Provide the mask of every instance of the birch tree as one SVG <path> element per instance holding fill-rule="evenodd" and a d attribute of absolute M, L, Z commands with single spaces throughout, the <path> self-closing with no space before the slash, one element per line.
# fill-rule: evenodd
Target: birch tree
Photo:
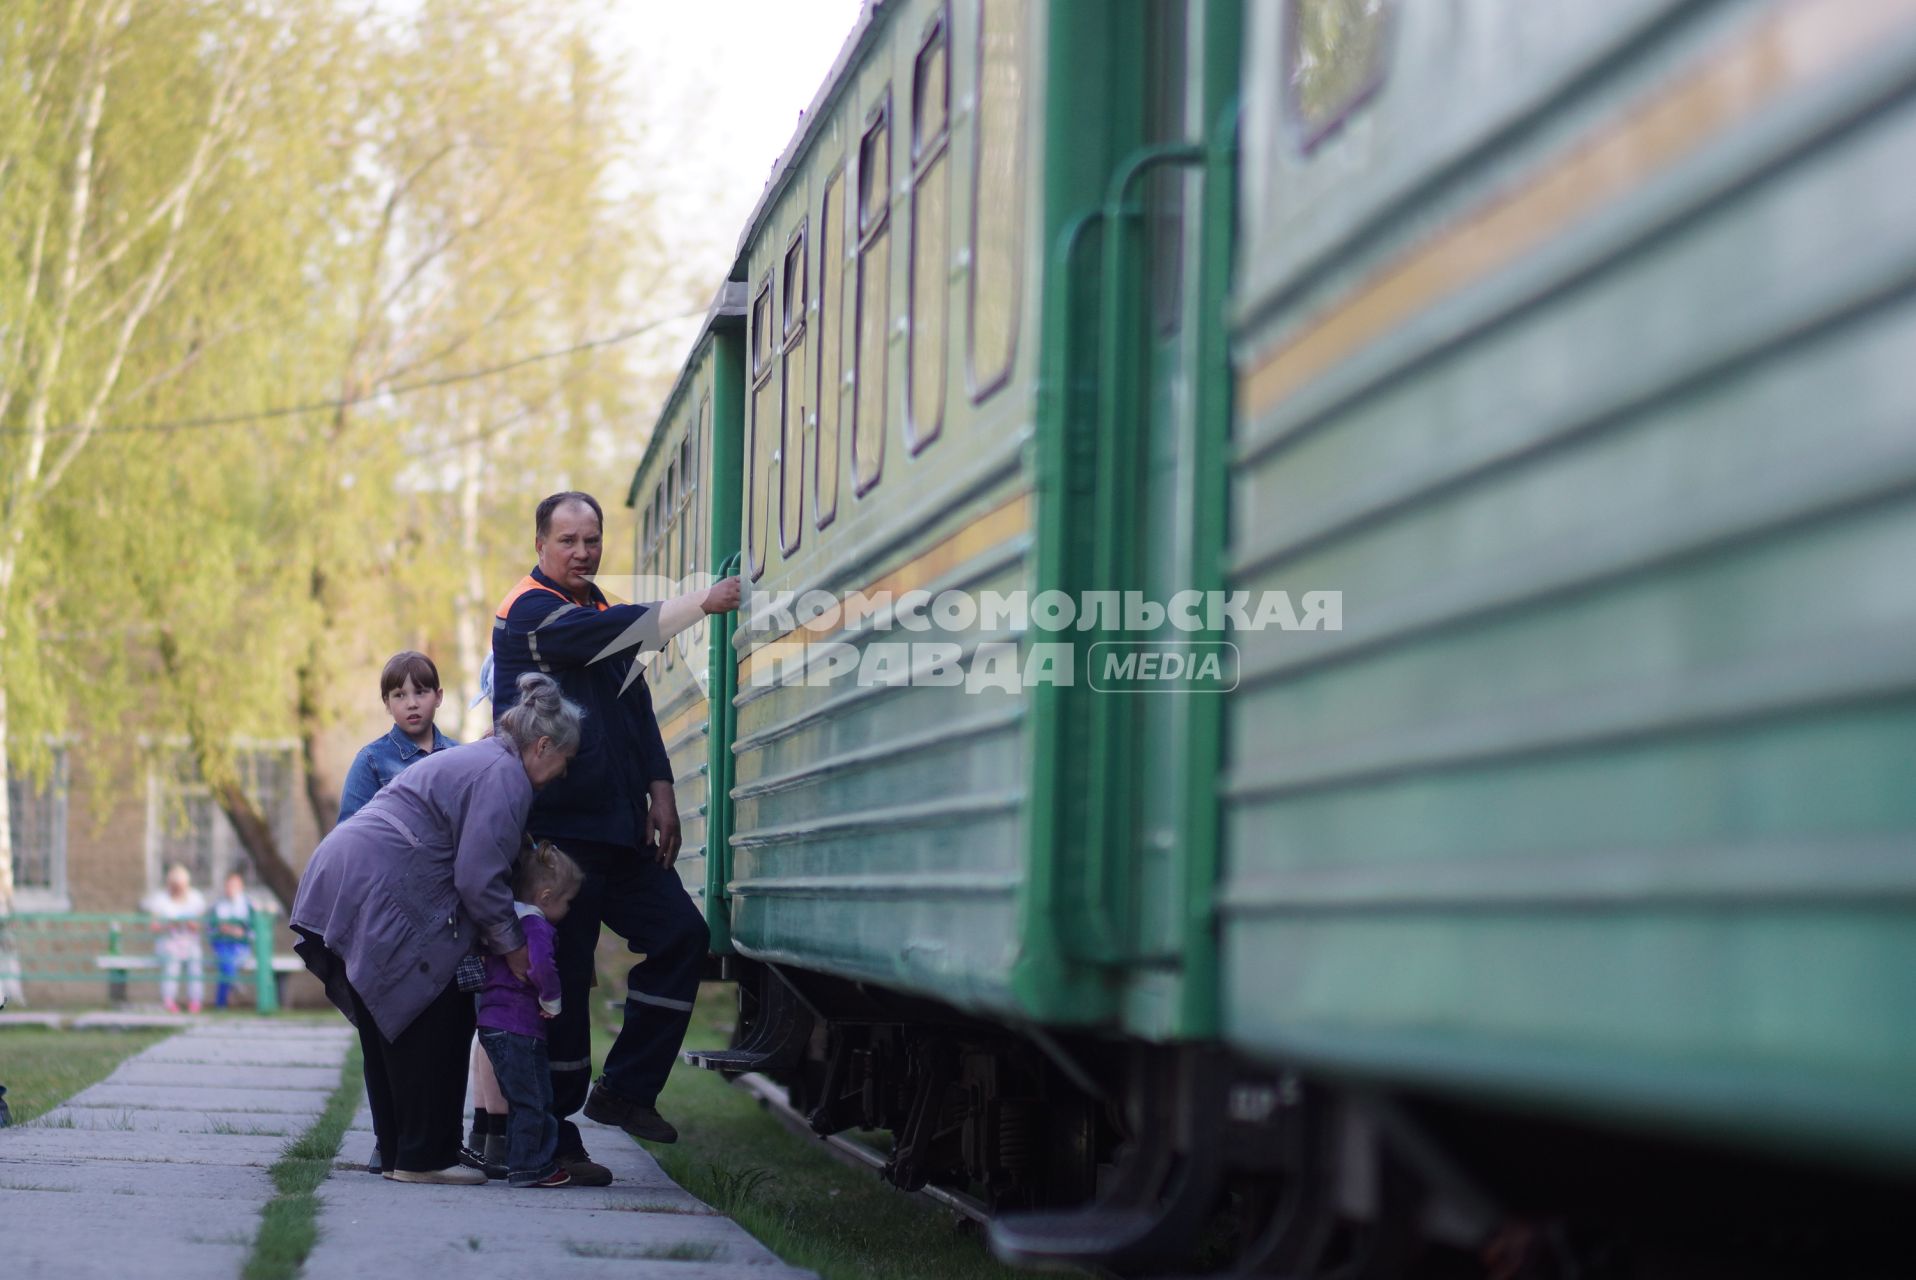
<path fill-rule="evenodd" d="M 21 0 L 0 11 L 0 57 L 7 99 L 0 107 L 0 224 L 8 243 L 0 286 L 0 778 L 8 777 L 13 744 L 37 751 L 36 736 L 18 730 L 58 727 L 66 709 L 57 705 L 15 705 L 13 691 L 37 686 L 13 677 L 16 666 L 31 671 L 41 660 L 37 630 L 24 616 L 21 576 L 47 506 L 91 447 L 108 412 L 133 391 L 149 391 L 194 367 L 202 351 L 188 348 L 158 362 L 135 359 L 139 345 L 209 246 L 191 233 L 209 185 L 237 153 L 249 102 L 274 62 L 269 30 L 248 11 L 151 0 Z M 5 789 L 0 788 L 0 913 L 12 909 L 12 855 Z M 130 364 L 142 366 L 141 388 L 126 382 Z"/>

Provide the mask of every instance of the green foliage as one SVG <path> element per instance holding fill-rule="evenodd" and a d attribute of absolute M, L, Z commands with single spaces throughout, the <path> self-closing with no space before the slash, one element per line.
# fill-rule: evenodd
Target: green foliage
<path fill-rule="evenodd" d="M 28 768 L 44 764 L 47 735 L 80 733 L 104 769 L 129 765 L 141 742 L 185 736 L 209 782 L 234 781 L 233 736 L 315 738 L 345 713 L 368 705 L 378 663 L 403 646 L 433 651 L 452 691 L 444 718 L 456 732 L 484 651 L 491 603 L 530 561 L 530 507 L 558 487 L 618 488 L 645 441 L 625 424 L 646 419 L 670 373 L 653 341 L 589 346 L 640 321 L 686 312 L 697 299 L 648 212 L 625 112 L 588 40 L 593 0 L 431 0 L 370 16 L 344 0 L 209 5 L 193 0 L 18 0 L 0 8 L 0 682 L 0 768 L 10 745 Z"/>

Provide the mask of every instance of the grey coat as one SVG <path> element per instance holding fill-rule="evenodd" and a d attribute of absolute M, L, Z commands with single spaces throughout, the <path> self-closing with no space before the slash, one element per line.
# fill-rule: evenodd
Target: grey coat
<path fill-rule="evenodd" d="M 302 938 L 296 949 L 349 1019 L 353 1017 L 348 981 L 364 1002 L 382 1035 L 391 1042 L 451 983 L 457 963 L 475 947 L 501 955 L 525 942 L 513 908 L 511 878 L 533 792 L 518 753 L 507 738 L 492 738 L 437 752 L 403 773 L 321 842 L 303 873 L 289 922 Z"/>

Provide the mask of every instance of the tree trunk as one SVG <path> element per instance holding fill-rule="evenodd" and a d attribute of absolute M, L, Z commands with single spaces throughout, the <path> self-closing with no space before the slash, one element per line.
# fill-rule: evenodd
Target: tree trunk
<path fill-rule="evenodd" d="M 231 823 L 237 837 L 249 856 L 261 879 L 289 913 L 298 887 L 299 874 L 286 859 L 267 823 L 237 782 L 226 782 L 213 788 L 216 800 Z"/>
<path fill-rule="evenodd" d="M 322 658 L 330 630 L 330 612 L 326 607 L 326 581 L 324 571 L 315 567 L 309 578 L 310 598 L 318 604 L 320 621 L 316 625 L 305 655 L 296 673 L 297 693 L 297 721 L 307 802 L 321 839 L 336 826 L 340 803 L 340 789 L 322 776 L 319 759 L 319 737 L 324 725 L 322 710 Z"/>
<path fill-rule="evenodd" d="M 14 886 L 9 787 L 10 761 L 8 746 L 9 720 L 5 660 L 8 631 L 6 621 L 17 559 L 11 545 L 0 545 L 0 990 L 10 1002 L 23 1000 L 24 994 L 20 979 L 20 964 L 9 920 L 13 910 Z"/>
<path fill-rule="evenodd" d="M 10 800 L 7 784 L 10 774 L 9 735 L 9 709 L 5 660 L 8 640 L 7 620 L 17 559 L 11 543 L 0 543 L 0 918 L 10 915 L 13 907 L 14 883 L 11 831 Z"/>
<path fill-rule="evenodd" d="M 475 425 L 468 422 L 468 442 L 463 449 L 459 503 L 460 553 L 465 566 L 465 578 L 456 607 L 456 632 L 457 654 L 464 677 L 457 691 L 456 721 L 462 742 L 478 739 L 490 723 L 491 706 L 472 706 L 480 694 L 479 679 L 486 633 L 482 629 L 484 598 L 483 561 L 480 542 L 479 504 L 483 463 L 483 445 Z"/>
<path fill-rule="evenodd" d="M 195 707 L 186 711 L 184 726 L 194 758 L 207 778 L 212 795 L 223 811 L 261 879 L 289 913 L 297 890 L 299 875 L 287 860 L 271 830 L 228 766 L 218 771 L 207 768 L 210 754 L 207 749 L 211 732 Z M 179 648 L 172 631 L 162 628 L 157 637 L 157 650 L 168 680 L 178 682 L 181 666 Z"/>

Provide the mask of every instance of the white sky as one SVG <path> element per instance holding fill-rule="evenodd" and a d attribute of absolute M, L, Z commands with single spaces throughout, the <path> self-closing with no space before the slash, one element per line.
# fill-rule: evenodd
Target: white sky
<path fill-rule="evenodd" d="M 773 163 L 784 149 L 858 15 L 860 0 L 608 0 L 601 52 L 623 70 L 636 111 L 649 123 L 643 151 L 664 165 L 665 173 L 649 175 L 668 192 L 676 216 L 687 220 L 683 241 L 696 269 L 716 287 Z"/>

